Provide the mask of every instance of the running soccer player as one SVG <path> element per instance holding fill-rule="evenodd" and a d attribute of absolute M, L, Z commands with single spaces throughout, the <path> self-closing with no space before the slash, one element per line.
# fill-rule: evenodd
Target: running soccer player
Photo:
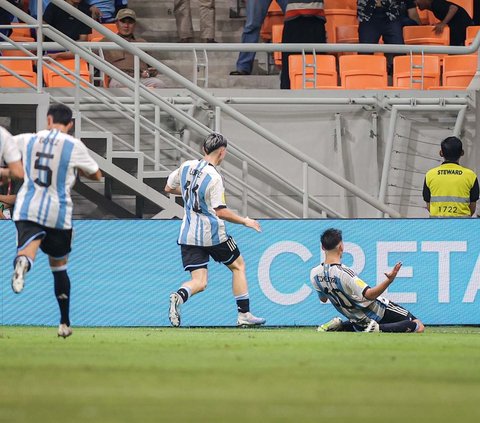
<path fill-rule="evenodd" d="M 178 291 L 170 294 L 169 320 L 174 328 L 181 325 L 180 308 L 190 297 L 204 290 L 207 285 L 207 268 L 210 256 L 216 261 L 222 263 L 232 271 L 232 286 L 237 306 L 238 313 L 237 326 L 252 326 L 265 324 L 265 319 L 253 316 L 250 310 L 248 288 L 245 270 L 245 262 L 233 238 L 227 234 L 224 220 L 239 224 L 261 232 L 259 221 L 240 216 L 226 207 L 223 180 L 216 167 L 223 161 L 227 150 L 227 139 L 219 133 L 212 133 L 204 139 L 203 148 L 205 154 L 203 159 L 186 161 L 180 167 L 170 174 L 165 188 L 166 192 L 182 196 L 185 211 L 178 239 L 180 245 L 184 270 L 191 272 L 191 280 L 183 284 Z"/>
<path fill-rule="evenodd" d="M 25 273 L 31 269 L 39 247 L 48 257 L 54 280 L 54 289 L 61 316 L 57 335 L 66 338 L 72 334 L 69 316 L 70 292 L 70 282 L 67 272 L 68 255 L 71 250 L 72 228 L 72 203 L 70 192 L 76 180 L 77 169 L 81 175 L 93 180 L 100 180 L 101 173 L 97 164 L 89 155 L 83 142 L 67 134 L 73 125 L 72 112 L 69 107 L 59 104 L 53 104 L 47 112 L 47 129 L 34 134 L 24 134 L 14 137 L 22 155 L 25 174 L 25 180 L 18 194 L 13 215 L 17 230 L 17 255 L 14 261 L 14 271 L 11 283 L 13 291 L 18 294 L 24 289 Z"/>
<path fill-rule="evenodd" d="M 322 248 L 325 252 L 325 262 L 312 269 L 310 276 L 312 285 L 318 294 L 320 301 L 325 302 L 329 300 L 338 311 L 347 318 L 348 322 L 343 322 L 337 317 L 317 329 L 321 331 L 339 331 L 390 332 L 424 332 L 424 325 L 407 310 L 391 301 L 381 295 L 394 280 L 402 264 L 398 262 L 390 273 L 385 273 L 386 280 L 372 288 L 363 281 L 349 268 L 340 263 L 344 249 L 341 230 L 329 228 L 321 236 Z"/>

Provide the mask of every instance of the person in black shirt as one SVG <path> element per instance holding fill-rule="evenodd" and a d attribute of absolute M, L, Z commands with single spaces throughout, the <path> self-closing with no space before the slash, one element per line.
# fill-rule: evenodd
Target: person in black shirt
<path fill-rule="evenodd" d="M 55 28 L 73 40 L 78 41 L 87 41 L 88 36 L 91 32 L 91 28 L 87 25 L 78 20 L 65 11 L 51 2 L 44 11 L 43 18 L 44 23 L 48 24 Z M 91 16 L 90 6 L 85 1 L 79 0 L 66 0 L 67 3 L 77 8 L 82 12 L 89 16 Z M 46 41 L 52 41 L 52 40 L 46 37 Z"/>
<path fill-rule="evenodd" d="M 415 0 L 404 0 L 401 5 L 401 12 L 400 19 L 402 27 L 405 26 L 412 26 L 421 25 L 421 23 L 416 6 Z"/>
<path fill-rule="evenodd" d="M 473 25 L 473 21 L 465 10 L 461 7 L 455 4 L 445 0 L 416 0 L 416 4 L 420 10 L 431 10 L 436 18 L 442 21 L 435 25 L 435 33 L 441 34 L 446 26 L 448 25 L 450 29 L 450 46 L 464 46 L 466 37 L 466 27 Z"/>
<path fill-rule="evenodd" d="M 0 25 L 10 25 L 13 19 L 13 15 L 11 14 L 6 10 L 2 8 L 0 8 Z M 8 0 L 9 2 L 18 7 L 21 7 L 23 3 L 23 0 Z M 8 37 L 11 34 L 12 30 L 8 28 L 1 28 L 0 32 Z M 4 41 L 2 40 L 4 39 L 0 40 L 0 41 Z"/>

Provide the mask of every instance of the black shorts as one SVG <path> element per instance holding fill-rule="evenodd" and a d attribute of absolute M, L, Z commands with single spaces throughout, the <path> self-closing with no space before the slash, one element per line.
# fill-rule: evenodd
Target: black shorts
<path fill-rule="evenodd" d="M 381 324 L 390 323 L 394 323 L 402 321 L 407 320 L 411 321 L 417 318 L 407 310 L 401 306 L 391 301 L 390 301 L 386 309 L 383 317 L 379 323 Z"/>
<path fill-rule="evenodd" d="M 40 247 L 42 251 L 51 257 L 56 259 L 60 259 L 68 255 L 71 251 L 72 233 L 72 229 L 65 230 L 46 227 L 30 221 L 14 221 L 17 229 L 17 250 L 23 249 L 31 242 L 37 239 L 41 239 Z"/>
<path fill-rule="evenodd" d="M 240 256 L 240 252 L 233 238 L 230 236 L 226 242 L 212 246 L 198 246 L 181 244 L 181 248 L 182 260 L 185 271 L 190 271 L 202 268 L 207 268 L 210 256 L 216 261 L 226 265 L 227 266 L 231 264 Z"/>

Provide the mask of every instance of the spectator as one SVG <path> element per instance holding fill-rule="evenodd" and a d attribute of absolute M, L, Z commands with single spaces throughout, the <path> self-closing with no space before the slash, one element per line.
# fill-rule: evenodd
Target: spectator
<path fill-rule="evenodd" d="M 449 137 L 441 142 L 440 156 L 446 159 L 441 165 L 429 170 L 426 175 L 423 188 L 423 197 L 429 211 L 431 217 L 467 217 L 472 216 L 476 208 L 476 202 L 479 198 L 479 186 L 476 174 L 471 170 L 459 165 L 459 158 L 464 155 L 463 147 L 461 140 L 456 137 Z"/>
<path fill-rule="evenodd" d="M 0 8 L 0 25 L 10 25 L 14 18 L 15 17 L 6 10 L 2 8 Z M 1 27 L 0 32 L 8 37 L 9 37 L 12 31 L 11 29 L 7 28 L 2 28 Z M 9 2 L 18 7 L 22 7 L 23 0 L 8 0 Z M 4 41 L 2 38 L 0 41 Z"/>
<path fill-rule="evenodd" d="M 441 34 L 446 26 L 448 25 L 450 29 L 450 46 L 464 46 L 466 37 L 466 27 L 473 25 L 473 21 L 465 10 L 461 7 L 455 4 L 445 0 L 416 0 L 416 4 L 420 10 L 431 10 L 434 15 L 440 22 L 436 24 L 434 30 L 436 34 Z"/>
<path fill-rule="evenodd" d="M 44 11 L 43 18 L 44 23 L 48 24 L 55 28 L 75 41 L 87 41 L 88 36 L 91 32 L 91 28 L 87 25 L 78 20 L 67 12 L 52 3 L 50 3 Z M 79 0 L 64 0 L 68 3 L 82 12 L 91 17 L 92 16 L 89 5 L 85 1 Z M 47 37 L 46 37 L 46 41 L 53 41 Z"/>
<path fill-rule="evenodd" d="M 272 0 L 246 0 L 246 20 L 242 36 L 242 43 L 258 43 L 262 24 L 266 16 Z M 230 75 L 249 75 L 251 74 L 255 57 L 255 52 L 240 52 L 236 65 L 236 70 L 231 72 Z M 278 4 L 285 13 L 285 11 L 288 0 L 277 0 Z"/>
<path fill-rule="evenodd" d="M 323 1 L 293 0 L 288 0 L 286 8 L 284 28 L 282 38 L 282 43 L 326 43 L 325 19 L 323 5 Z M 282 52 L 281 89 L 290 89 L 289 68 L 289 56 L 293 53 Z"/>
<path fill-rule="evenodd" d="M 16 196 L 24 180 L 17 180 L 11 179 L 7 182 L 0 185 L 0 220 L 5 219 L 11 219 L 13 211 L 13 207 L 16 199 Z M 7 166 L 1 166 L 2 169 Z"/>
<path fill-rule="evenodd" d="M 412 26 L 421 25 L 421 23 L 416 6 L 415 0 L 406 0 L 401 3 L 401 11 L 400 18 L 402 27 L 405 26 Z"/>
<path fill-rule="evenodd" d="M 36 19 L 37 19 L 38 14 L 37 9 L 37 1 L 35 0 L 30 0 L 29 3 L 29 11 L 30 15 Z M 47 7 L 50 3 L 50 0 L 43 0 L 43 4 L 42 9 L 43 13 L 45 12 Z"/>
<path fill-rule="evenodd" d="M 174 0 L 174 13 L 176 20 L 178 36 L 180 42 L 193 42 L 194 37 L 193 32 L 193 26 L 192 22 L 190 0 Z M 200 29 L 201 37 L 203 42 L 211 43 L 215 43 L 215 0 L 199 0 L 200 20 Z"/>
<path fill-rule="evenodd" d="M 120 9 L 116 17 L 117 34 L 129 42 L 145 42 L 145 40 L 134 36 L 136 21 L 136 13 L 130 9 Z M 104 51 L 104 56 L 107 61 L 130 76 L 134 78 L 134 56 L 126 51 L 119 50 Z M 152 88 L 161 88 L 165 85 L 160 79 L 156 77 L 158 70 L 151 68 L 144 62 L 140 60 L 140 82 L 146 86 Z M 125 87 L 120 82 L 112 79 L 109 84 L 109 88 L 118 88 Z M 106 36 L 100 41 L 110 41 Z"/>

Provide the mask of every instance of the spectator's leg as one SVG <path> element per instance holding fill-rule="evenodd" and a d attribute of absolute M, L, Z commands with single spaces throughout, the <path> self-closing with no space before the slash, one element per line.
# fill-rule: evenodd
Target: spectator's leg
<path fill-rule="evenodd" d="M 466 35 L 466 27 L 454 27 L 450 26 L 450 46 L 463 46 L 465 45 Z"/>
<path fill-rule="evenodd" d="M 383 27 L 382 36 L 385 44 L 404 44 L 403 33 L 403 29 L 402 24 L 400 19 L 393 21 L 388 21 L 386 17 Z M 389 75 L 393 74 L 393 58 L 397 55 L 393 54 L 387 54 L 387 66 Z"/>
<path fill-rule="evenodd" d="M 178 35 L 179 39 L 185 41 L 189 40 L 189 41 L 193 40 L 193 28 L 192 21 L 190 4 L 190 0 L 174 0 L 174 13 L 176 21 Z"/>
<path fill-rule="evenodd" d="M 201 38 L 205 41 L 213 41 L 215 38 L 215 0 L 200 0 L 200 5 L 199 9 L 200 13 L 200 28 Z"/>
<path fill-rule="evenodd" d="M 259 40 L 261 26 L 266 16 L 269 7 L 272 0 L 246 0 L 246 21 L 242 36 L 242 43 L 257 43 Z M 255 56 L 255 52 L 241 52 L 237 61 L 236 68 L 238 72 L 245 72 L 249 74 L 252 72 L 253 64 Z"/>
<path fill-rule="evenodd" d="M 151 88 L 163 88 L 165 84 L 159 78 L 155 77 L 151 77 L 147 78 L 141 78 L 141 83 L 145 85 L 146 87 Z"/>
<path fill-rule="evenodd" d="M 382 20 L 380 19 L 374 14 L 368 21 L 359 22 L 358 32 L 359 38 L 359 43 L 372 44 L 378 44 L 382 33 L 382 27 L 381 29 Z"/>

